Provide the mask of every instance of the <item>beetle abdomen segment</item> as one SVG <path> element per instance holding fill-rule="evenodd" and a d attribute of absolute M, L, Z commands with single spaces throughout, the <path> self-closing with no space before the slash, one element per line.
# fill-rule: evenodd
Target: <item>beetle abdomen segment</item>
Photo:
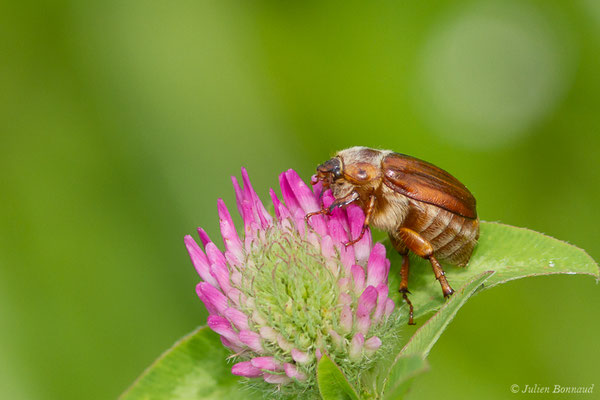
<path fill-rule="evenodd" d="M 463 266 L 467 264 L 479 236 L 479 222 L 478 218 L 474 219 L 464 217 L 433 205 L 413 200 L 411 203 L 411 209 L 402 226 L 409 228 L 418 233 L 433 246 L 434 254 L 441 260 L 449 263 L 455 265 Z"/>

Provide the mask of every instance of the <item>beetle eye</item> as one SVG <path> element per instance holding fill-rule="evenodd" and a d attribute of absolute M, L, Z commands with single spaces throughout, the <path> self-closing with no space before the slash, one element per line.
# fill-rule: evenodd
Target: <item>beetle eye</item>
<path fill-rule="evenodd" d="M 332 170 L 334 180 L 336 180 L 342 178 L 342 176 L 341 171 L 339 167 L 337 167 Z"/>

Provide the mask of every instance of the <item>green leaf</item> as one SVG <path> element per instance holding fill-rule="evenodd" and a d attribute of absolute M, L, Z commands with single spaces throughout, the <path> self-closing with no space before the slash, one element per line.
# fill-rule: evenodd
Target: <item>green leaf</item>
<path fill-rule="evenodd" d="M 415 377 L 428 370 L 427 362 L 419 355 L 411 355 L 407 356 L 399 356 L 394 362 L 386 381 L 387 385 L 384 396 L 384 400 L 398 400 L 402 399 L 410 387 Z"/>
<path fill-rule="evenodd" d="M 344 400 L 348 399 L 353 400 L 358 400 L 359 398 L 357 394 L 340 369 L 325 353 L 323 355 L 317 366 L 317 381 L 320 393 L 324 400 Z"/>
<path fill-rule="evenodd" d="M 449 283 L 453 288 L 462 287 L 480 274 L 487 271 L 495 271 L 494 275 L 486 281 L 486 289 L 515 279 L 533 276 L 557 274 L 586 274 L 598 278 L 599 274 L 598 264 L 583 250 L 560 240 L 531 230 L 497 223 L 481 222 L 481 230 L 479 242 L 467 267 L 459 267 L 443 264 Z M 439 284 L 435 279 L 429 262 L 411 255 L 410 264 L 409 288 L 412 293 L 409 298 L 413 304 L 415 320 L 438 309 L 445 303 Z M 400 281 L 399 274 L 402 258 L 387 241 L 386 245 L 392 266 L 389 279 L 390 295 L 399 306 L 403 301 L 397 290 Z M 407 318 L 406 306 L 402 310 L 405 322 Z"/>
<path fill-rule="evenodd" d="M 448 301 L 444 300 L 439 283 L 435 279 L 428 261 L 412 256 L 409 281 L 410 299 L 413 304 L 415 319 L 440 309 L 437 313 L 422 325 L 407 342 L 394 360 L 386 363 L 386 367 L 379 366 L 379 369 L 390 371 L 384 379 L 377 384 L 379 394 L 383 392 L 385 399 L 401 399 L 413 379 L 406 379 L 408 358 L 415 357 L 424 359 L 458 311 L 478 289 L 486 289 L 511 280 L 532 276 L 556 274 L 586 274 L 598 278 L 600 274 L 598 265 L 585 251 L 567 243 L 528 229 L 515 227 L 497 223 L 482 222 L 479 242 L 467 267 L 444 266 L 449 283 L 455 288 L 461 287 Z M 397 291 L 399 284 L 399 270 L 403 259 L 387 242 L 388 256 L 392 264 L 389 280 L 391 297 L 399 304 L 404 303 Z M 405 304 L 401 311 L 400 323 L 397 328 L 399 337 L 405 337 L 413 328 L 407 327 L 407 308 Z"/>
<path fill-rule="evenodd" d="M 262 398 L 262 396 L 252 392 L 240 385 L 239 378 L 231 374 L 231 365 L 227 363 L 228 351 L 221 343 L 217 334 L 205 327 L 201 327 L 184 337 L 157 359 L 133 384 L 120 398 L 120 400 L 165 400 L 170 399 L 179 400 L 214 399 L 243 399 Z"/>

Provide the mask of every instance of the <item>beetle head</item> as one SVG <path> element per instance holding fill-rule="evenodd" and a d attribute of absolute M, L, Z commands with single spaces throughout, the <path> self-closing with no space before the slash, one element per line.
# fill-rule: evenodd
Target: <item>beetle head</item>
<path fill-rule="evenodd" d="M 343 177 L 343 166 L 340 157 L 335 157 L 318 166 L 317 169 L 317 174 L 313 178 L 313 184 L 315 184 L 319 181 L 323 182 L 324 189 L 328 187 L 333 183 Z"/>

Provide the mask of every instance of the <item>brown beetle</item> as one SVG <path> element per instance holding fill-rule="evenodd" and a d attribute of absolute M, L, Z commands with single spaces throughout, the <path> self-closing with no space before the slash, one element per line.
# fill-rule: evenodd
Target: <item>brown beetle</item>
<path fill-rule="evenodd" d="M 475 199 L 466 187 L 449 173 L 429 163 L 413 157 L 386 150 L 377 150 L 364 147 L 354 147 L 339 152 L 335 157 L 317 167 L 317 173 L 312 183 L 322 181 L 324 188 L 331 188 L 335 200 L 330 207 L 306 215 L 306 220 L 317 214 L 328 214 L 335 208 L 356 202 L 365 212 L 365 223 L 359 237 L 347 242 L 346 247 L 360 240 L 369 224 L 388 233 L 393 246 L 403 257 L 400 290 L 410 309 L 409 324 L 413 324 L 413 307 L 407 296 L 408 291 L 409 264 L 408 251 L 412 252 L 421 257 L 430 261 L 435 277 L 439 281 L 444 297 L 450 296 L 454 291 L 449 284 L 439 260 L 463 267 L 468 263 L 479 235 L 479 220 L 477 216 Z"/>

